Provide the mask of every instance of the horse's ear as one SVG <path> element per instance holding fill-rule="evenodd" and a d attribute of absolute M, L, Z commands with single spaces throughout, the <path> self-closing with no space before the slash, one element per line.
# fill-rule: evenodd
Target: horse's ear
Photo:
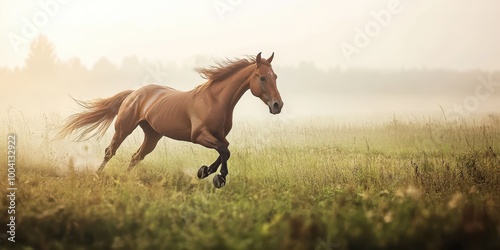
<path fill-rule="evenodd" d="M 256 58 L 256 64 L 260 64 L 261 60 L 261 53 L 263 52 L 258 53 L 258 54 Z"/>
<path fill-rule="evenodd" d="M 266 60 L 269 64 L 272 62 L 274 55 L 274 51 L 271 56 Z"/>

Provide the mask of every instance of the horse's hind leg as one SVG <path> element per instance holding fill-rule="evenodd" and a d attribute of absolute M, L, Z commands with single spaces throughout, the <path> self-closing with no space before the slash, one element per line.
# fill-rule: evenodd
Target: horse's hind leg
<path fill-rule="evenodd" d="M 115 132 L 113 136 L 112 140 L 110 144 L 105 150 L 105 155 L 104 159 L 99 168 L 97 171 L 98 172 L 102 171 L 107 163 L 115 154 L 117 150 L 128 135 L 130 135 L 137 126 L 138 125 L 133 125 L 133 123 L 125 122 L 127 117 L 121 118 L 123 117 L 118 116 L 115 122 Z"/>
<path fill-rule="evenodd" d="M 138 150 L 132 157 L 131 161 L 127 170 L 130 171 L 142 160 L 144 159 L 146 155 L 152 152 L 156 146 L 158 142 L 163 136 L 154 130 L 147 122 L 144 121 L 139 124 L 145 133 L 144 140 L 141 146 Z"/>
<path fill-rule="evenodd" d="M 98 172 L 102 171 L 107 163 L 115 154 L 117 150 L 121 144 L 124 140 L 131 132 L 125 133 L 124 133 L 120 131 L 115 131 L 113 138 L 110 144 L 105 150 L 105 154 L 104 159 L 99 168 L 97 171 Z"/>
<path fill-rule="evenodd" d="M 124 135 L 124 134 L 117 131 L 116 130 L 111 141 L 111 142 L 104 152 L 104 159 L 101 164 L 97 170 L 97 172 L 101 172 L 104 168 L 108 162 L 116 153 L 116 151 L 120 146 L 125 139 L 130 133 Z"/>

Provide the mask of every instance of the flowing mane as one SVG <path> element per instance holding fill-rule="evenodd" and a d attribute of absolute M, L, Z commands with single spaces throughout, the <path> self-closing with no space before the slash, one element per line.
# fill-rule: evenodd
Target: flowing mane
<path fill-rule="evenodd" d="M 235 60 L 227 59 L 224 61 L 216 61 L 216 65 L 207 68 L 203 67 L 198 67 L 194 69 L 199 73 L 202 78 L 209 80 L 209 82 L 216 82 L 221 81 L 225 79 L 229 76 L 238 71 L 256 62 L 255 56 L 248 56 L 245 58 Z M 264 59 L 261 63 L 267 63 Z"/>

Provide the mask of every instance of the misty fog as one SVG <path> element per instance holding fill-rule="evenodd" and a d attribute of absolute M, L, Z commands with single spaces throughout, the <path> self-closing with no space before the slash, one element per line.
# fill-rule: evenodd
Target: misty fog
<path fill-rule="evenodd" d="M 500 74 L 497 70 L 500 63 L 500 31 L 494 27 L 500 20 L 497 13 L 500 3 L 491 0 L 478 2 L 454 1 L 428 1 L 390 0 L 338 2 L 274 1 L 201 1 L 195 5 L 189 2 L 146 1 L 142 2 L 107 1 L 103 3 L 47 0 L 38 2 L 9 0 L 0 3 L 0 30 L 3 38 L 0 43 L 0 84 L 2 91 L 0 106 L 2 113 L 14 110 L 30 115 L 56 113 L 65 116 L 79 110 L 70 97 L 84 100 L 107 97 L 126 89 L 136 89 L 148 83 L 167 85 L 182 90 L 190 90 L 205 81 L 192 68 L 214 65 L 216 60 L 239 58 L 263 52 L 264 58 L 275 52 L 273 67 L 278 77 L 278 87 L 285 103 L 283 111 L 276 119 L 288 119 L 323 116 L 384 119 L 394 115 L 413 117 L 438 116 L 444 118 L 463 118 L 497 111 L 500 106 Z M 239 119 L 270 118 L 264 104 L 248 92 L 236 107 L 235 117 Z"/>

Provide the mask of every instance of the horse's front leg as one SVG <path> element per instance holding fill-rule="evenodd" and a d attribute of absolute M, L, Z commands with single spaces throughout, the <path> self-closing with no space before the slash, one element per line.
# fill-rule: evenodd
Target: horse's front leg
<path fill-rule="evenodd" d="M 230 156 L 230 152 L 228 148 L 229 142 L 224 138 L 223 140 L 219 140 L 212 135 L 211 133 L 207 132 L 203 132 L 192 141 L 206 147 L 215 149 L 219 153 L 219 157 L 208 167 L 207 166 L 203 166 L 199 169 L 197 174 L 198 178 L 202 179 L 207 177 L 211 174 L 216 172 L 219 166 L 222 165 L 220 174 L 214 176 L 213 182 L 215 187 L 220 188 L 224 186 L 226 182 L 226 177 L 228 173 L 227 162 Z"/>
<path fill-rule="evenodd" d="M 203 165 L 198 171 L 197 175 L 199 179 L 203 179 L 216 172 L 221 163 L 221 156 L 219 155 L 217 159 L 209 166 Z"/>
<path fill-rule="evenodd" d="M 224 186 L 225 186 L 226 181 L 226 177 L 228 174 L 227 162 L 230 156 L 230 152 L 227 146 L 223 148 L 221 149 L 223 150 L 216 150 L 219 152 L 221 160 L 221 166 L 222 164 L 221 170 L 219 175 L 214 176 L 213 183 L 216 188 L 220 188 Z"/>
<path fill-rule="evenodd" d="M 199 171 L 198 171 L 197 175 L 199 179 L 203 179 L 207 177 L 213 173 L 217 172 L 218 169 L 222 162 L 221 159 L 220 152 L 219 155 L 217 159 L 209 166 L 203 165 L 205 166 L 200 167 Z M 226 167 L 221 168 L 221 173 L 228 173 L 227 167 L 227 163 L 226 163 Z M 224 137 L 224 144 L 227 149 L 229 145 L 229 142 Z M 226 162 L 230 158 L 230 152 L 226 153 L 228 154 Z"/>

